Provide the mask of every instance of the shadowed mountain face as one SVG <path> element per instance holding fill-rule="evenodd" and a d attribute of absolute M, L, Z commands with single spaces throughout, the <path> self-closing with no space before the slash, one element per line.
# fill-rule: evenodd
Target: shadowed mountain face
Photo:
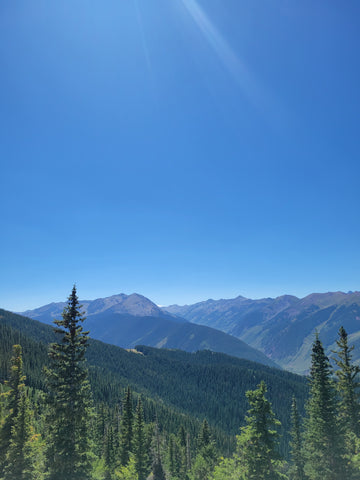
<path fill-rule="evenodd" d="M 128 295 L 120 294 L 109 297 L 88 301 L 81 301 L 86 317 L 86 326 L 93 338 L 125 348 L 131 348 L 139 344 L 161 348 L 174 348 L 191 352 L 207 349 L 277 367 L 276 363 L 260 352 L 239 339 L 216 329 L 191 323 L 175 314 L 165 312 L 147 298 L 137 294 Z M 23 315 L 50 325 L 56 319 L 60 319 L 66 302 L 48 304 L 35 310 L 31 310 L 21 313 Z"/>
<path fill-rule="evenodd" d="M 336 348 L 337 333 L 341 325 L 348 331 L 350 343 L 355 344 L 354 359 L 360 363 L 360 292 L 330 292 L 322 294 L 312 294 L 302 299 L 287 295 L 273 299 L 269 298 L 253 300 L 242 297 L 226 300 L 210 300 L 191 305 L 181 306 L 175 305 L 164 308 L 167 312 L 181 316 L 192 322 L 213 327 L 223 331 L 243 340 L 250 345 L 260 350 L 283 367 L 298 373 L 305 373 L 309 370 L 311 349 L 315 331 L 319 333 L 328 355 Z"/>

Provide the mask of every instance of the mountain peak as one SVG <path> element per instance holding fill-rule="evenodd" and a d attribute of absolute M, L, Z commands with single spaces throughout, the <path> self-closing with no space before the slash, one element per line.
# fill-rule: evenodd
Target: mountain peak
<path fill-rule="evenodd" d="M 110 313 L 128 314 L 135 316 L 144 316 L 161 317 L 165 315 L 157 305 L 147 298 L 137 293 L 133 293 L 129 295 L 123 293 L 119 293 L 108 297 L 100 298 L 93 300 L 80 300 L 80 303 L 86 316 L 90 316 L 105 312 Z M 59 318 L 66 303 L 64 302 L 53 302 L 49 304 L 36 309 L 23 312 L 23 315 L 40 320 L 44 317 Z"/>

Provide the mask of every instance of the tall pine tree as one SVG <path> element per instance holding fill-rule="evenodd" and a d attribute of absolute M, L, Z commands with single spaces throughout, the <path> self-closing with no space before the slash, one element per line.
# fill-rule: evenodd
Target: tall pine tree
<path fill-rule="evenodd" d="M 153 480 L 166 480 L 166 479 L 162 464 L 160 450 L 160 437 L 158 425 L 157 421 L 156 421 L 154 433 L 153 444 L 153 459 L 152 466 Z"/>
<path fill-rule="evenodd" d="M 142 404 L 140 397 L 139 397 L 135 413 L 134 434 L 133 450 L 134 454 L 135 464 L 136 471 L 138 475 L 138 480 L 146 480 L 147 474 L 148 457 L 148 453 L 146 449 L 146 441 L 145 434 L 143 413 Z"/>
<path fill-rule="evenodd" d="M 89 424 L 91 413 L 91 399 L 90 388 L 85 360 L 85 354 L 88 344 L 88 332 L 83 331 L 82 323 L 84 319 L 78 299 L 75 285 L 62 314 L 62 320 L 55 320 L 56 327 L 55 331 L 58 337 L 58 342 L 50 345 L 49 352 L 50 366 L 47 370 L 48 396 L 50 414 L 48 419 L 49 427 L 49 439 L 47 455 L 48 480 L 87 480 L 91 469 L 89 437 Z"/>
<path fill-rule="evenodd" d="M 25 377 L 23 374 L 23 370 L 22 349 L 20 345 L 13 345 L 13 355 L 11 359 L 11 363 L 9 380 L 5 382 L 9 389 L 9 390 L 2 394 L 6 399 L 8 413 L 5 417 L 3 424 L 0 431 L 0 477 L 6 465 L 6 456 L 10 444 L 13 428 L 19 412 L 21 399 L 24 393 L 25 383 L 24 385 Z"/>
<path fill-rule="evenodd" d="M 276 419 L 271 407 L 270 403 L 265 396 L 267 390 L 264 382 L 261 382 L 256 390 L 246 392 L 246 396 L 250 405 L 246 419 L 247 425 L 241 428 L 241 433 L 238 437 L 238 460 L 245 478 L 248 480 L 277 480 L 283 477 L 281 473 L 281 464 L 279 455 L 277 451 L 277 441 L 278 435 L 276 428 L 280 426 L 280 422 Z"/>
<path fill-rule="evenodd" d="M 307 417 L 305 421 L 304 444 L 305 474 L 312 480 L 342 480 L 350 478 L 345 463 L 345 442 L 342 425 L 337 421 L 337 405 L 336 392 L 330 364 L 317 334 L 312 350 L 312 361 L 310 375 L 310 397 L 307 404 Z"/>
<path fill-rule="evenodd" d="M 28 399 L 24 391 L 20 399 L 18 413 L 13 423 L 9 446 L 6 457 L 6 464 L 5 466 L 3 480 L 35 480 L 34 457 L 31 441 L 31 437 L 34 432 L 31 425 L 31 413 Z"/>
<path fill-rule="evenodd" d="M 358 375 L 360 372 L 360 367 L 352 363 L 352 352 L 354 346 L 349 347 L 348 342 L 348 334 L 342 326 L 338 333 L 339 337 L 336 342 L 339 349 L 334 352 L 338 357 L 334 359 L 339 369 L 335 373 L 338 379 L 337 388 L 339 395 L 339 415 L 341 423 L 345 425 L 346 432 L 358 436 L 360 435 L 360 415 L 359 392 L 360 384 L 358 380 Z"/>
<path fill-rule="evenodd" d="M 120 461 L 121 465 L 125 466 L 129 461 L 133 443 L 133 410 L 132 395 L 130 387 L 128 386 L 124 396 L 123 403 L 123 410 L 120 428 Z"/>
<path fill-rule="evenodd" d="M 292 413 L 291 418 L 292 422 L 291 437 L 290 448 L 291 446 L 291 453 L 292 465 L 290 471 L 292 480 L 305 480 L 306 478 L 304 471 L 304 462 L 302 450 L 302 443 L 300 427 L 300 419 L 298 411 L 295 397 L 293 397 L 292 406 Z"/>

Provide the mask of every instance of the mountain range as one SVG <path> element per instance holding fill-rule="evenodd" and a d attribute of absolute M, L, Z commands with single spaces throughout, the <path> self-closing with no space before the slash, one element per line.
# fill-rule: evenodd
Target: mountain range
<path fill-rule="evenodd" d="M 142 295 L 136 294 L 129 295 L 121 294 L 99 299 L 82 301 L 84 311 L 87 317 L 86 325 L 94 338 L 126 348 L 133 348 L 137 343 L 154 347 L 175 348 L 191 352 L 207 349 L 255 361 L 272 366 L 276 365 L 299 374 L 306 374 L 309 370 L 312 344 L 317 331 L 329 357 L 336 348 L 337 331 L 343 325 L 349 335 L 349 342 L 355 346 L 353 357 L 356 362 L 360 364 L 360 292 L 329 292 L 327 293 L 314 293 L 302 298 L 290 295 L 285 295 L 275 298 L 251 299 L 240 296 L 233 299 L 208 300 L 191 305 L 160 307 Z M 65 303 L 59 301 L 21 314 L 45 323 L 51 323 L 56 318 L 60 318 Z"/>
<path fill-rule="evenodd" d="M 341 325 L 345 328 L 349 335 L 349 343 L 354 345 L 353 357 L 356 362 L 360 364 L 360 292 L 329 292 L 327 293 L 314 293 L 303 298 L 287 295 L 274 298 L 266 298 L 254 300 L 240 296 L 233 299 L 209 300 L 186 306 L 171 305 L 163 310 L 169 313 L 180 316 L 194 323 L 219 329 L 240 339 L 262 352 L 284 368 L 299 373 L 307 373 L 309 368 L 312 344 L 317 331 L 329 357 L 336 346 L 337 333 Z"/>
<path fill-rule="evenodd" d="M 135 293 L 130 295 L 120 294 L 94 300 L 81 300 L 82 308 L 86 316 L 86 329 L 90 330 L 92 338 L 125 348 L 131 348 L 140 344 L 160 348 L 166 348 L 179 349 L 190 352 L 207 349 L 258 362 L 267 365 L 279 368 L 277 364 L 261 352 L 235 337 L 217 329 L 192 323 L 174 314 L 164 311 L 144 296 Z M 22 315 L 51 325 L 55 319 L 60 318 L 66 302 L 50 303 L 37 309 L 22 312 Z"/>
<path fill-rule="evenodd" d="M 284 455 L 288 455 L 288 447 L 292 396 L 296 397 L 300 411 L 303 412 L 308 390 L 306 378 L 279 369 L 266 366 L 259 363 L 233 357 L 220 353 L 205 351 L 190 353 L 178 350 L 158 349 L 141 345 L 130 351 L 90 338 L 86 355 L 93 398 L 96 405 L 117 406 L 128 384 L 134 392 L 142 395 L 145 417 L 149 423 L 156 417 L 160 428 L 170 433 L 176 433 L 182 424 L 195 439 L 202 421 L 206 416 L 221 449 L 228 453 L 234 444 L 234 435 L 238 433 L 239 426 L 243 424 L 248 405 L 245 394 L 247 390 L 255 388 L 263 379 L 268 387 L 268 397 L 272 403 L 274 411 L 281 422 L 281 431 L 283 435 L 280 446 Z M 0 309 L 0 385 L 8 376 L 13 344 L 22 344 L 26 384 L 40 391 L 46 389 L 44 374 L 44 367 L 48 361 L 48 344 L 58 340 L 53 328 L 40 322 Z"/>

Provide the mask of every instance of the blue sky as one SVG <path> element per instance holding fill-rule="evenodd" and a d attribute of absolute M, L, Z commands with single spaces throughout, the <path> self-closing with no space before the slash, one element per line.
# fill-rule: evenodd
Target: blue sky
<path fill-rule="evenodd" d="M 79 1 L 17 1 L 0 3 L 0 158 L 1 166 L 0 211 L 0 307 L 19 311 L 66 298 L 75 281 L 81 298 L 94 298 L 112 294 L 139 292 L 160 304 L 189 303 L 204 299 L 242 295 L 254 298 L 288 293 L 302 296 L 314 291 L 359 290 L 360 254 L 359 190 L 360 32 L 360 2 L 267 0 L 153 0 Z"/>

